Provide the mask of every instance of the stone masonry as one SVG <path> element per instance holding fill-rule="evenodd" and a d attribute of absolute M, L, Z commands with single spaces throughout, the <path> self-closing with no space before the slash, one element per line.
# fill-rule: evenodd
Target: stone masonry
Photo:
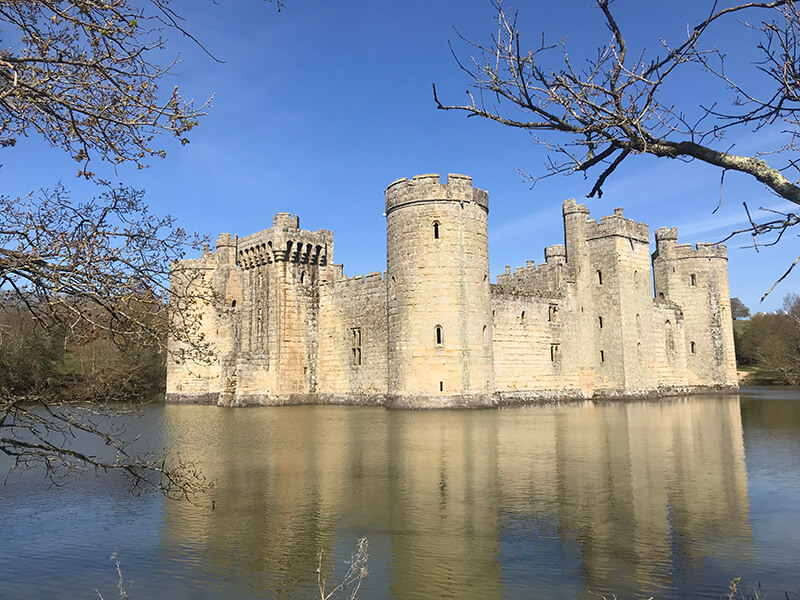
<path fill-rule="evenodd" d="M 545 263 L 530 262 L 489 282 L 487 192 L 474 188 L 470 177 L 450 174 L 445 184 L 435 174 L 394 181 L 386 190 L 387 270 L 349 279 L 333 261 L 333 232 L 301 230 L 298 216 L 276 214 L 272 228 L 241 238 L 221 233 L 215 252 L 205 251 L 200 259 L 181 261 L 172 282 L 173 290 L 191 295 L 201 288 L 213 290 L 215 301 L 205 303 L 195 334 L 216 349 L 208 361 L 181 360 L 182 343 L 172 340 L 167 376 L 167 402 L 231 406 L 312 403 L 375 404 L 400 408 L 489 407 L 512 403 L 601 398 L 658 396 L 737 387 L 725 246 L 718 244 L 678 245 L 675 227 L 656 230 L 656 251 L 649 256 L 649 226 L 624 217 L 621 208 L 596 222 L 585 206 L 568 199 L 563 205 L 565 242 L 544 249 Z"/>

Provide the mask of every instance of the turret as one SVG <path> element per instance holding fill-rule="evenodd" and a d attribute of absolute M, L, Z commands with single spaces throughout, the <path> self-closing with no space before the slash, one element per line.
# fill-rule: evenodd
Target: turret
<path fill-rule="evenodd" d="M 471 177 L 450 174 L 446 184 L 442 184 L 438 175 L 423 175 L 395 181 L 386 190 L 388 313 L 389 339 L 389 389 L 392 403 L 397 406 L 425 407 L 490 404 L 493 385 L 491 304 L 489 289 L 488 236 L 487 231 L 488 193 L 472 187 Z"/>
<path fill-rule="evenodd" d="M 237 237 L 227 233 L 219 234 L 216 246 L 218 259 L 218 263 L 230 265 L 234 264 L 236 259 L 236 253 Z"/>
<path fill-rule="evenodd" d="M 727 250 L 723 244 L 698 243 L 694 249 L 690 244 L 678 244 L 678 231 L 674 228 L 661 228 L 655 232 L 656 250 L 652 256 L 656 300 L 677 304 L 683 312 L 687 363 L 690 385 L 735 385 L 737 381 L 727 270 Z"/>

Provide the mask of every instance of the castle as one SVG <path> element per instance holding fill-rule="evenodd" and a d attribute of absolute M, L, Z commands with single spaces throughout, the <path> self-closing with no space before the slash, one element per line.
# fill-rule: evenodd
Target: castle
<path fill-rule="evenodd" d="M 487 192 L 473 187 L 471 177 L 450 174 L 444 184 L 436 174 L 394 181 L 386 190 L 387 271 L 348 278 L 333 260 L 333 232 L 300 230 L 299 218 L 283 212 L 273 218 L 273 227 L 241 238 L 221 233 L 214 253 L 206 249 L 201 258 L 175 263 L 172 290 L 192 294 L 195 285 L 211 287 L 217 300 L 205 304 L 195 333 L 215 348 L 211 361 L 178 360 L 184 342 L 170 340 L 166 402 L 212 403 L 225 406 L 318 403 L 374 404 L 402 408 L 488 407 L 512 403 L 597 398 L 657 396 L 706 390 L 735 389 L 737 385 L 725 246 L 717 244 L 678 245 L 676 228 L 661 228 L 655 232 L 656 250 L 650 258 L 648 225 L 624 218 L 621 208 L 596 222 L 585 206 L 568 199 L 563 205 L 565 243 L 546 247 L 544 264 L 529 264 L 498 276 L 496 284 L 489 283 Z M 188 282 L 186 272 L 200 273 L 202 283 Z"/>

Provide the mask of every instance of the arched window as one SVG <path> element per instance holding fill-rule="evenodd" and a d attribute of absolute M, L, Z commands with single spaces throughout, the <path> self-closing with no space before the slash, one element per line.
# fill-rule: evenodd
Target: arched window
<path fill-rule="evenodd" d="M 300 283 L 304 283 L 305 275 L 305 271 L 302 271 L 300 277 Z"/>
<path fill-rule="evenodd" d="M 440 225 L 438 221 L 434 221 L 433 226 L 434 235 L 434 239 L 439 239 L 440 237 Z"/>
<path fill-rule="evenodd" d="M 598 285 L 602 285 L 603 283 L 603 279 L 601 270 L 597 270 L 596 273 L 597 277 Z"/>
<path fill-rule="evenodd" d="M 438 324 L 435 328 L 435 341 L 436 345 L 443 345 L 443 330 L 441 326 Z"/>
<path fill-rule="evenodd" d="M 525 321 L 526 313 L 527 312 L 523 311 L 521 313 L 521 320 L 524 324 Z"/>
<path fill-rule="evenodd" d="M 696 347 L 695 342 L 691 341 L 690 344 L 690 353 L 694 355 L 696 352 Z"/>
<path fill-rule="evenodd" d="M 231 307 L 236 307 L 237 302 L 236 302 L 235 298 L 231 303 Z"/>
<path fill-rule="evenodd" d="M 694 287 L 695 285 L 696 287 L 696 278 L 695 274 L 690 274 L 690 286 Z"/>

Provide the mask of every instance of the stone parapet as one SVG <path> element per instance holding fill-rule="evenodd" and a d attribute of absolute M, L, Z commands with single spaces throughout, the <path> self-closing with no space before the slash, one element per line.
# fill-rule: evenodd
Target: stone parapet
<path fill-rule="evenodd" d="M 649 244 L 649 228 L 647 224 L 624 218 L 623 213 L 621 208 L 616 208 L 614 214 L 601 217 L 600 221 L 588 220 L 586 226 L 586 236 L 587 240 L 618 236 Z"/>
<path fill-rule="evenodd" d="M 468 176 L 449 173 L 446 184 L 441 184 L 439 174 L 416 175 L 411 181 L 406 178 L 398 179 L 388 186 L 385 193 L 387 214 L 396 209 L 403 206 L 428 202 L 446 202 L 475 203 L 488 212 L 488 192 L 472 187 L 472 179 Z"/>

